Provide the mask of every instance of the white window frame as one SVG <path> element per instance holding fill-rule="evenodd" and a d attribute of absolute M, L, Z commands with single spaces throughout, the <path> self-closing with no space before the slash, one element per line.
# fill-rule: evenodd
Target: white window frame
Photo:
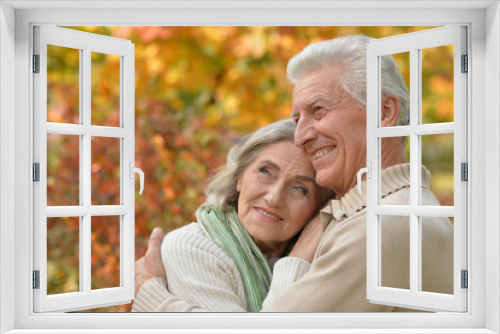
<path fill-rule="evenodd" d="M 144 333 L 139 327 L 157 329 L 158 333 L 175 333 L 177 328 L 188 328 L 182 333 L 233 333 L 235 328 L 251 328 L 253 332 L 270 333 L 287 332 L 294 332 L 348 333 L 415 333 L 414 327 L 421 333 L 500 333 L 500 247 L 500 205 L 500 137 L 498 133 L 500 100 L 500 12 L 498 1 L 434 1 L 430 2 L 350 1 L 235 1 L 231 2 L 205 1 L 124 2 L 102 1 L 53 2 L 49 1 L 4 1 L 0 5 L 0 70 L 0 163 L 0 290 L 0 333 L 24 333 L 61 332 L 78 332 L 74 328 L 87 329 L 86 333 Z M 241 314 L 34 314 L 31 285 L 32 259 L 30 255 L 32 240 L 32 184 L 30 180 L 32 148 L 32 108 L 27 97 L 32 95 L 30 74 L 32 30 L 34 24 L 75 25 L 372 25 L 435 25 L 464 24 L 469 27 L 470 87 L 468 130 L 470 134 L 469 149 L 469 234 L 471 241 L 467 246 L 469 255 L 469 311 L 464 314 L 449 313 L 429 314 Z"/>
<path fill-rule="evenodd" d="M 39 181 L 34 183 L 34 269 L 39 271 L 39 288 L 34 290 L 34 312 L 69 311 L 87 309 L 113 304 L 117 305 L 130 303 L 134 296 L 135 197 L 133 172 L 135 155 L 135 72 L 135 46 L 127 40 L 56 27 L 44 26 L 35 26 L 34 31 L 34 54 L 39 55 L 39 73 L 33 74 L 34 88 L 34 162 L 39 164 Z M 80 71 L 79 76 L 79 106 L 80 124 L 72 124 L 47 122 L 47 44 L 78 50 Z M 79 221 L 79 291 L 69 293 L 47 294 L 47 221 L 48 217 L 76 217 Z M 79 205 L 69 206 L 47 206 L 47 134 L 77 135 L 80 143 L 79 151 L 79 186 L 80 192 Z M 91 125 L 91 56 L 92 52 L 115 55 L 120 59 L 119 85 L 120 83 L 120 124 L 116 127 Z M 120 234 L 119 238 L 120 278 L 119 286 L 103 289 L 92 290 L 91 253 L 91 231 L 92 217 L 113 216 L 118 218 Z M 119 141 L 119 156 L 120 172 L 119 181 L 120 203 L 116 205 L 91 205 L 91 139 L 100 137 L 114 138 Z"/>
<path fill-rule="evenodd" d="M 461 180 L 461 163 L 467 163 L 467 133 L 466 129 L 467 101 L 467 73 L 463 72 L 461 67 L 462 55 L 467 55 L 466 27 L 458 25 L 431 29 L 418 32 L 379 39 L 368 44 L 367 49 L 367 164 L 370 169 L 367 185 L 367 297 L 371 302 L 388 305 L 403 306 L 432 311 L 449 311 L 464 312 L 467 308 L 467 290 L 462 288 L 461 281 L 462 270 L 467 270 L 467 251 L 463 245 L 467 244 L 466 232 L 467 224 L 467 182 Z M 445 45 L 453 45 L 453 73 L 454 121 L 445 123 L 422 124 L 422 67 L 421 50 Z M 422 291 L 422 241 L 421 220 L 427 217 L 454 217 L 453 236 L 453 294 L 441 294 Z M 422 202 L 422 144 L 421 135 L 447 134 L 453 134 L 454 198 L 454 206 L 423 206 Z M 410 57 L 410 91 L 409 124 L 404 126 L 382 127 L 381 121 L 382 107 L 381 56 L 408 52 Z M 381 286 L 382 269 L 381 248 L 382 218 L 385 214 L 409 217 L 409 290 Z M 410 146 L 410 196 L 408 205 L 385 205 L 380 201 L 382 153 L 381 139 L 389 137 L 408 137 Z"/>

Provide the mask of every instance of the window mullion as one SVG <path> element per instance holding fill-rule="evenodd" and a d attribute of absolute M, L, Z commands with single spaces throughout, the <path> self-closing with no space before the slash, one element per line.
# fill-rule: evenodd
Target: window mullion
<path fill-rule="evenodd" d="M 420 204 L 420 172 L 421 168 L 419 163 L 420 159 L 419 155 L 420 149 L 420 136 L 413 131 L 415 127 L 419 124 L 421 88 L 421 81 L 420 72 L 421 68 L 419 50 L 413 47 L 410 51 L 410 112 L 410 127 L 412 130 L 410 134 L 410 290 L 412 294 L 416 293 L 419 288 L 420 276 L 420 261 L 421 255 L 419 237 L 419 217 L 412 212 Z"/>
<path fill-rule="evenodd" d="M 82 198 L 84 207 L 89 209 L 82 219 L 82 242 L 80 246 L 82 268 L 80 276 L 83 282 L 83 291 L 90 294 L 91 290 L 91 217 L 90 213 L 91 201 L 91 134 L 88 130 L 82 137 L 83 145 L 82 149 L 81 168 L 83 172 L 82 179 L 82 184 L 83 194 Z M 82 105 L 81 116 L 82 124 L 85 128 L 89 129 L 91 125 L 91 52 L 90 48 L 84 48 L 82 52 L 81 83 L 81 97 Z"/>
<path fill-rule="evenodd" d="M 131 44 L 131 53 L 121 57 L 121 98 L 120 102 L 121 124 L 122 130 L 127 131 L 127 136 L 124 136 L 121 141 L 122 146 L 121 155 L 122 205 L 126 208 L 128 213 L 121 216 L 121 256 L 120 260 L 121 280 L 121 285 L 127 289 L 131 299 L 134 298 L 134 255 L 135 246 L 134 225 L 135 181 L 129 177 L 129 165 L 131 161 L 135 161 L 135 113 L 134 84 L 135 80 L 134 63 L 134 46 Z"/>

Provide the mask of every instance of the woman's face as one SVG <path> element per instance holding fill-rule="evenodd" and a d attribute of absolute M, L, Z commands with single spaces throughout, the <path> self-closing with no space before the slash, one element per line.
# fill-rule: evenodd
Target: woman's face
<path fill-rule="evenodd" d="M 245 228 L 265 255 L 272 256 L 280 256 L 286 247 L 290 239 L 302 229 L 316 211 L 321 199 L 321 191 L 315 182 L 315 171 L 302 150 L 295 146 L 293 142 L 284 140 L 267 145 L 246 168 L 238 180 L 237 188 L 239 192 L 238 207 L 238 216 Z"/>

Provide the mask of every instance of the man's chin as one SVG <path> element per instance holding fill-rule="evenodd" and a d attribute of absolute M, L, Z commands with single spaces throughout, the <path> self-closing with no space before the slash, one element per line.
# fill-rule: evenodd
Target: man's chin
<path fill-rule="evenodd" d="M 322 187 L 328 188 L 333 190 L 334 180 L 335 180 L 335 176 L 330 173 L 328 173 L 324 170 L 320 170 L 316 175 L 315 180 L 318 185 Z"/>

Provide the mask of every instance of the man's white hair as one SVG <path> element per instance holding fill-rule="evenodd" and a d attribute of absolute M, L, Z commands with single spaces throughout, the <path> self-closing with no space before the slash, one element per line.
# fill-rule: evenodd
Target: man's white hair
<path fill-rule="evenodd" d="M 366 90 L 367 84 L 366 79 L 367 75 L 366 46 L 373 38 L 361 35 L 353 35 L 349 36 L 340 37 L 330 40 L 317 42 L 309 45 L 289 61 L 287 67 L 287 74 L 288 80 L 295 84 L 305 75 L 313 71 L 332 64 L 337 65 L 342 76 L 340 79 L 341 88 L 355 99 L 364 110 L 366 110 Z M 382 94 L 390 96 L 394 96 L 399 100 L 400 106 L 400 112 L 396 125 L 409 125 L 409 96 L 408 89 L 403 79 L 400 70 L 391 55 L 381 57 L 382 89 Z"/>

